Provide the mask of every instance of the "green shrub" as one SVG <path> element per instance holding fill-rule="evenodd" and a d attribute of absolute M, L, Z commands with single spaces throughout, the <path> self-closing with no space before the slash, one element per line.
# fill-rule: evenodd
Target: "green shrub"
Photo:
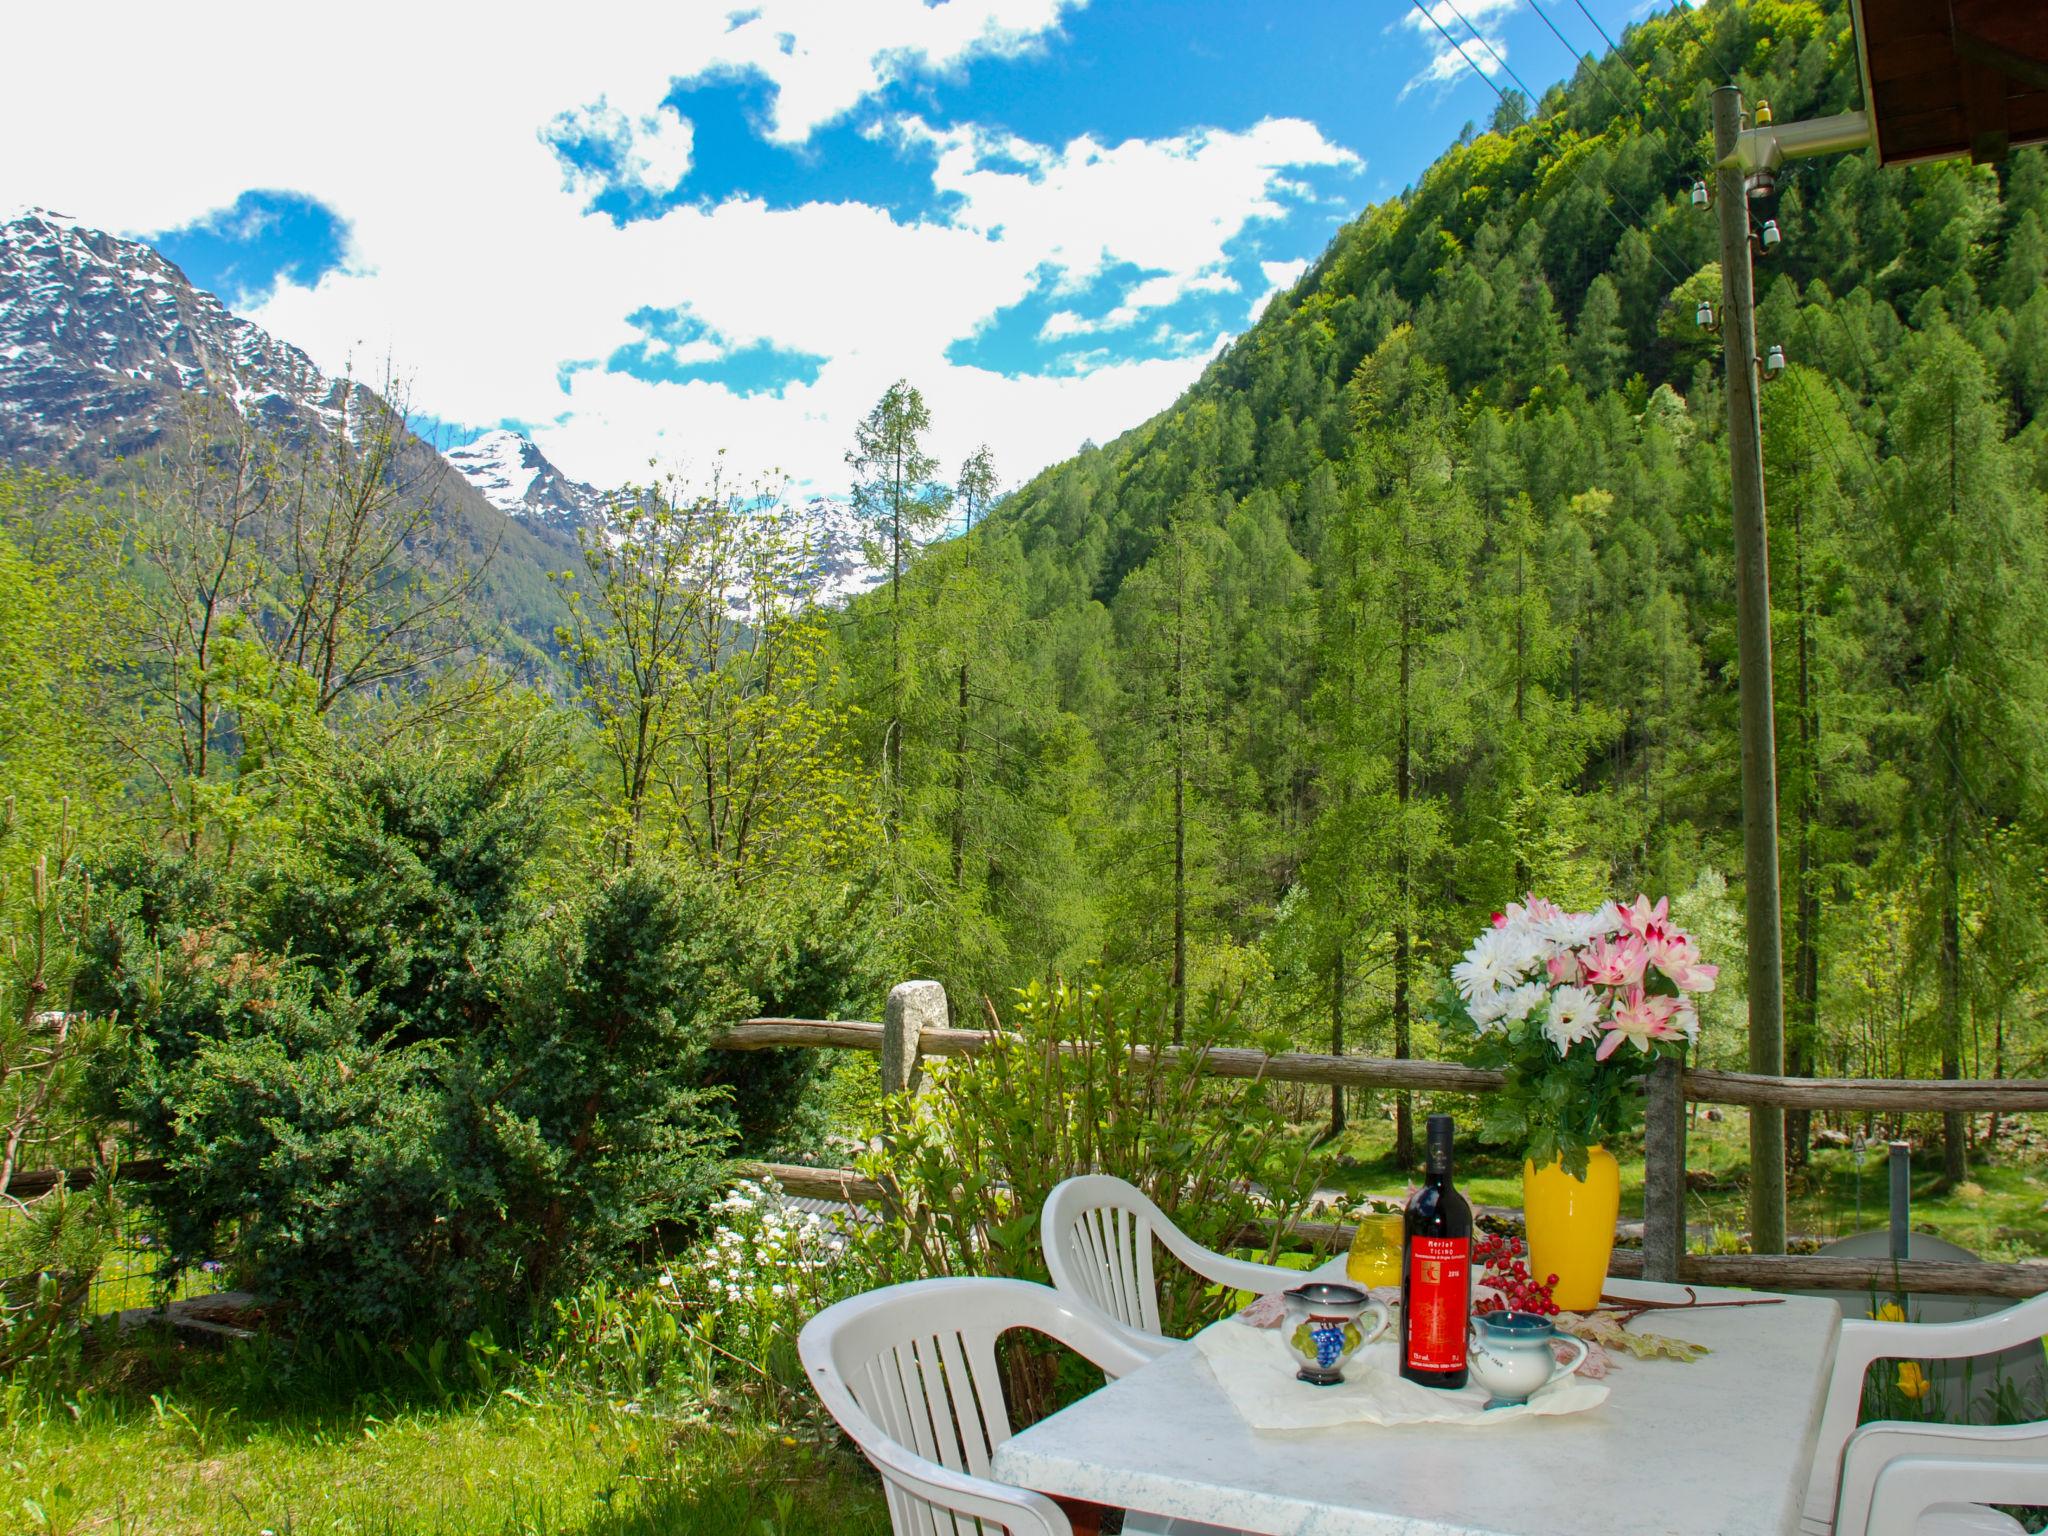
<path fill-rule="evenodd" d="M 1219 1080 L 1201 1075 L 1201 1059 L 1210 1046 L 1246 1039 L 1235 1001 L 1213 993 L 1187 1024 L 1187 1048 L 1172 1050 L 1172 1011 L 1161 993 L 1114 986 L 1063 983 L 1020 990 L 1008 1026 L 979 1055 L 929 1064 L 930 1092 L 885 1100 L 880 1149 L 862 1164 L 890 1193 L 890 1222 L 907 1252 L 929 1274 L 989 1274 L 1048 1280 L 1039 1237 L 1040 1213 L 1055 1184 L 1090 1171 L 1116 1175 L 1137 1186 L 1198 1243 L 1230 1249 L 1253 1216 L 1279 1213 L 1259 1191 L 1261 1178 L 1289 1190 L 1315 1187 L 1300 1166 L 1281 1171 L 1270 1166 L 1284 1121 L 1270 1084 L 1257 1080 Z M 1176 1264 L 1158 1268 L 1162 1325 L 1180 1336 L 1222 1311 L 1230 1299 Z M 1048 1407 L 1055 1388 L 1049 1362 L 1014 1356 L 1008 1365 L 1010 1394 L 1028 1416 Z"/>
<path fill-rule="evenodd" d="M 144 1193 L 168 1236 L 174 1270 L 226 1248 L 242 1282 L 291 1306 L 298 1333 L 461 1336 L 481 1324 L 517 1331 L 553 1297 L 631 1266 L 658 1223 L 700 1213 L 718 1187 L 725 1155 L 783 1135 L 802 1094 L 803 1074 L 763 1062 L 750 1082 L 707 1048 L 715 1031 L 766 1002 L 749 984 L 828 992 L 827 953 L 818 944 L 771 946 L 712 892 L 647 862 L 544 908 L 524 898 L 524 879 L 544 833 L 546 790 L 510 755 L 481 765 L 406 758 L 360 766 L 340 776 L 301 869 L 222 887 L 133 860 L 109 921 L 96 930 L 81 983 L 93 1003 L 123 1023 L 125 1048 L 101 1075 L 102 1103 L 132 1124 L 139 1147 L 169 1164 L 170 1180 Z"/>

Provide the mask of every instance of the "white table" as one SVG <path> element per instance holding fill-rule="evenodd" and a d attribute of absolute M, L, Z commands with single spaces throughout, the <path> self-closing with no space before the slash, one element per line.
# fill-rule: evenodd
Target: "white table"
<path fill-rule="evenodd" d="M 1797 1531 L 1841 1316 L 1833 1300 L 1787 1297 L 1779 1305 L 1646 1315 L 1632 1327 L 1707 1345 L 1714 1352 L 1693 1363 L 1616 1359 L 1606 1404 L 1581 1414 L 1476 1425 L 1350 1426 L 1304 1433 L 1258 1434 L 1238 1417 L 1196 1346 L 1188 1343 L 1010 1439 L 993 1456 L 995 1479 L 1067 1498 L 1279 1536 L 1779 1536 Z M 1682 1287 L 1615 1281 L 1609 1295 L 1682 1301 Z M 1702 1301 L 1756 1294 L 1696 1287 Z"/>

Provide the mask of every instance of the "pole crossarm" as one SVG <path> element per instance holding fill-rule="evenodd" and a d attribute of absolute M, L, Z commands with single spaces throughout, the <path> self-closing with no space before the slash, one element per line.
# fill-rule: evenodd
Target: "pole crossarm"
<path fill-rule="evenodd" d="M 1871 141 L 1872 128 L 1867 113 L 1857 111 L 1828 117 L 1784 124 L 1771 124 L 1742 130 L 1737 136 L 1733 152 L 1719 161 L 1717 167 L 1748 172 L 1776 169 L 1784 160 L 1845 152 L 1866 147 Z"/>

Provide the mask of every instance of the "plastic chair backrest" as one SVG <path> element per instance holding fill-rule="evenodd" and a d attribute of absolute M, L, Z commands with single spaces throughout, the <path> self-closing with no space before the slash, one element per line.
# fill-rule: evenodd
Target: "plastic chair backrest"
<path fill-rule="evenodd" d="M 1290 1288 L 1306 1278 L 1301 1271 L 1233 1258 L 1202 1247 L 1178 1228 L 1141 1189 L 1116 1176 L 1095 1174 L 1072 1177 L 1054 1188 L 1041 1213 L 1041 1243 L 1055 1288 L 1092 1306 L 1119 1325 L 1143 1336 L 1156 1349 L 1164 1346 L 1151 1244 L 1156 1239 L 1178 1262 L 1209 1281 L 1231 1290 L 1261 1295 Z"/>
<path fill-rule="evenodd" d="M 1835 1530 L 1842 1486 L 1844 1458 L 1860 1414 L 1865 1374 L 1874 1362 L 1885 1359 L 1962 1359 L 1995 1353 L 2048 1336 L 2048 1295 L 2040 1295 L 1983 1317 L 1944 1323 L 1881 1322 L 1850 1318 L 1842 1324 L 1801 1525 L 1810 1536 Z M 1837 1536 L 1861 1536 L 1861 1532 L 1844 1529 Z"/>
<path fill-rule="evenodd" d="M 1071 1525 L 1052 1500 L 990 1479 L 992 1454 L 1012 1434 L 995 1345 L 1001 1333 L 1023 1326 L 1057 1340 L 1117 1375 L 1136 1369 L 1147 1357 L 1049 1289 L 1014 1279 L 962 1278 L 930 1280 L 884 1288 L 837 1304 L 814 1317 L 799 1334 L 799 1353 L 826 1407 L 882 1474 L 897 1536 L 970 1536 L 1000 1526 L 1016 1536 L 1071 1536 Z"/>

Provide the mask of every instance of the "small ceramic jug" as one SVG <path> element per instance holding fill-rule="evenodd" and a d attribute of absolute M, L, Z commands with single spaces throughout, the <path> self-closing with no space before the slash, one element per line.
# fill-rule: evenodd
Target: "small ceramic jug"
<path fill-rule="evenodd" d="M 1553 1380 L 1577 1372 L 1586 1359 L 1587 1347 L 1581 1340 L 1558 1334 L 1549 1318 L 1535 1313 L 1505 1310 L 1474 1314 L 1470 1321 L 1470 1378 L 1491 1393 L 1486 1408 L 1520 1405 Z M 1552 1345 L 1560 1339 L 1576 1352 L 1569 1363 L 1559 1364 Z"/>
<path fill-rule="evenodd" d="M 1361 1348 L 1379 1338 L 1389 1326 L 1388 1308 L 1354 1286 L 1331 1282 L 1311 1282 L 1285 1292 L 1286 1311 L 1280 1334 L 1290 1353 L 1298 1362 L 1297 1378 L 1316 1386 L 1332 1386 L 1341 1382 L 1343 1364 Z M 1368 1311 L 1376 1315 L 1370 1333 L 1361 1326 L 1360 1316 Z"/>

